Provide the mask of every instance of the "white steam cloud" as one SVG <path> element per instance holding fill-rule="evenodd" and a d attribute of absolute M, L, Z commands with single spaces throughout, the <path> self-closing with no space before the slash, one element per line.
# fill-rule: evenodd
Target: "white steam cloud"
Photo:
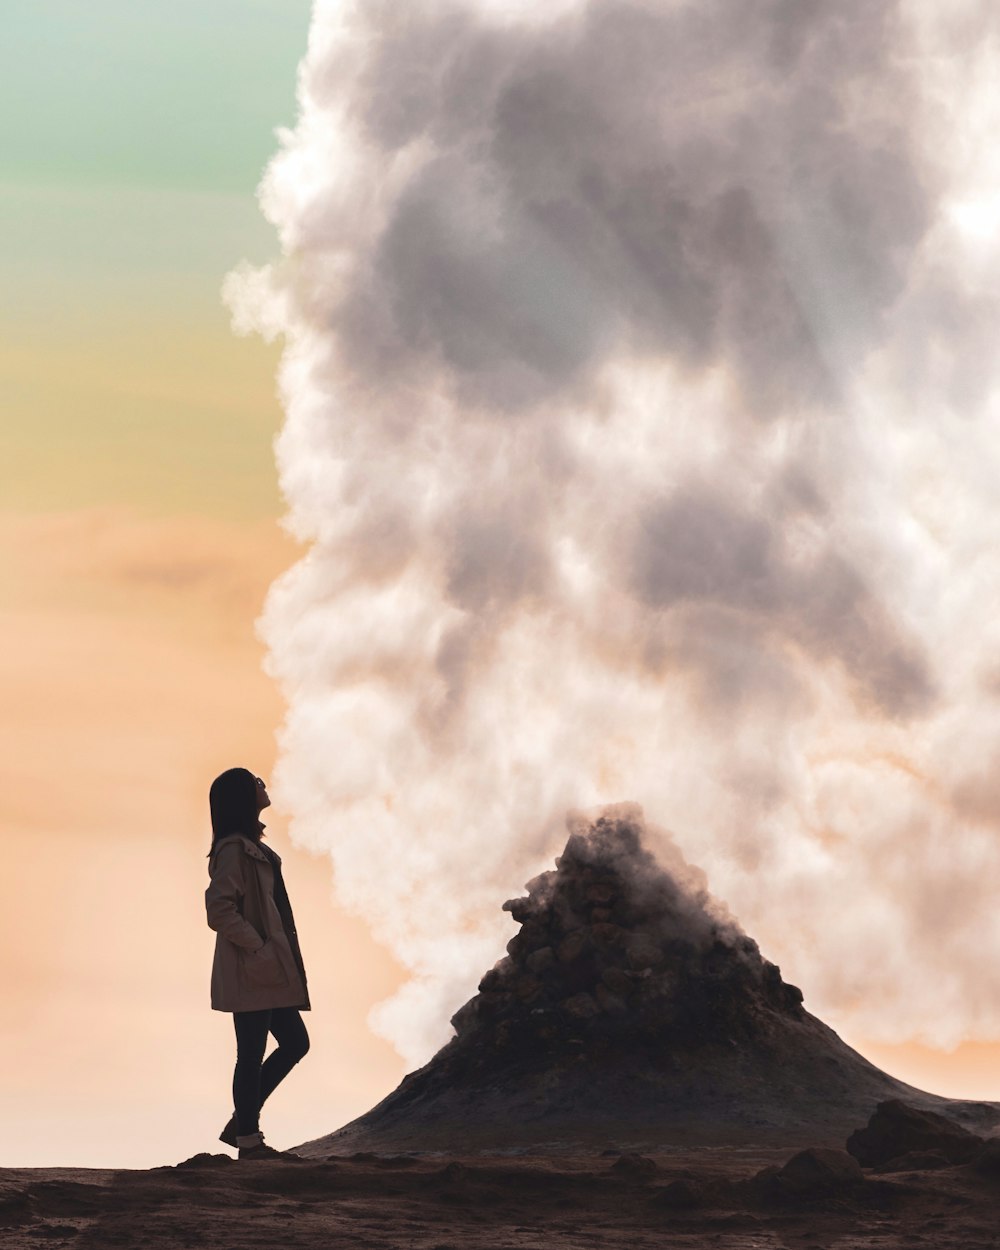
<path fill-rule="evenodd" d="M 413 973 L 407 989 L 377 1012 L 376 1025 L 416 1064 L 451 1034 L 447 1022 L 512 931 L 498 905 L 558 849 L 565 811 L 628 798 L 668 828 L 766 952 L 833 1024 L 875 1038 L 1000 1036 L 1000 314 L 1000 11 L 988 0 L 696 0 L 601 0 L 572 4 L 318 0 L 300 83 L 301 119 L 267 172 L 261 200 L 283 243 L 280 264 L 231 276 L 227 289 L 238 327 L 286 336 L 280 383 L 288 417 L 276 447 L 291 529 L 312 548 L 272 589 L 260 626 L 289 707 L 276 783 L 301 843 L 330 852 L 340 893 Z"/>

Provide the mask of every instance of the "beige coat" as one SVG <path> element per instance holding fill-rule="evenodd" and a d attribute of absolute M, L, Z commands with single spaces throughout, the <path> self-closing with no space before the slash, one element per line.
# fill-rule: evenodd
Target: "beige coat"
<path fill-rule="evenodd" d="M 274 898 L 274 870 L 261 848 L 249 837 L 235 833 L 219 840 L 209 860 L 210 884 L 205 893 L 208 924 L 217 934 L 211 981 L 211 1007 L 216 1010 L 230 1012 L 250 1011 L 279 1007 L 309 1008 L 304 969 L 300 970 Z"/>

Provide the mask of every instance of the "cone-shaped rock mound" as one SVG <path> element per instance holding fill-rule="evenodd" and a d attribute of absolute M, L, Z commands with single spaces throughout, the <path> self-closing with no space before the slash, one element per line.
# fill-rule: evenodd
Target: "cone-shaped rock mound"
<path fill-rule="evenodd" d="M 577 823 L 555 868 L 528 882 L 526 896 L 503 904 L 522 927 L 507 945 L 508 955 L 482 977 L 478 993 L 452 1017 L 457 1036 L 375 1108 L 338 1131 L 298 1148 L 305 1155 L 375 1151 L 553 1151 L 667 1148 L 673 1144 L 839 1144 L 886 1099 L 898 1098 L 981 1125 L 996 1117 L 992 1104 L 962 1104 L 919 1092 L 877 1069 L 803 1008 L 801 991 L 783 981 L 778 968 L 762 958 L 757 945 L 707 892 L 703 875 L 673 851 L 665 865 L 644 848 L 641 811 L 630 805 L 609 810 L 592 824 Z"/>

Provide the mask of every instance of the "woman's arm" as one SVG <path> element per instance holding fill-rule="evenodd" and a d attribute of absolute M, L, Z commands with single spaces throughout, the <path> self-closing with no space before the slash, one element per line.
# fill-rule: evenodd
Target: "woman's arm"
<path fill-rule="evenodd" d="M 257 950 L 265 943 L 257 931 L 241 914 L 239 904 L 243 896 L 242 856 L 243 852 L 238 844 L 234 842 L 222 848 L 215 857 L 211 880 L 205 895 L 208 924 L 211 928 L 236 945 L 248 950 Z"/>

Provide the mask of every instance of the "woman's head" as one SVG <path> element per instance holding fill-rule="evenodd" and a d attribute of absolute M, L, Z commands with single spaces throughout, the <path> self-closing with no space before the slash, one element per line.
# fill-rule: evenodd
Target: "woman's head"
<path fill-rule="evenodd" d="M 270 803 L 263 780 L 245 768 L 232 768 L 217 777 L 210 786 L 209 801 L 214 845 L 219 839 L 234 833 L 240 833 L 252 838 L 260 838 L 265 827 L 258 819 L 259 812 Z"/>

